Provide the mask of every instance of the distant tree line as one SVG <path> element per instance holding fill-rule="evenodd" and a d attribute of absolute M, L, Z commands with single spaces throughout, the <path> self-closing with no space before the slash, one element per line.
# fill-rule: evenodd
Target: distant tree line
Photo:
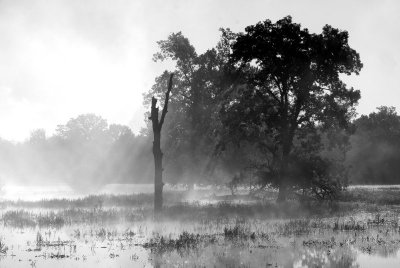
<path fill-rule="evenodd" d="M 148 137 L 138 135 L 134 135 L 129 127 L 116 124 L 108 124 L 106 120 L 93 114 L 85 114 L 69 120 L 65 125 L 58 125 L 54 135 L 47 137 L 44 129 L 39 129 L 32 132 L 30 138 L 24 142 L 15 144 L 4 140 L 0 141 L 0 164 L 2 180 L 10 182 L 32 182 L 53 183 L 66 182 L 77 190 L 95 189 L 107 183 L 146 183 L 151 175 L 149 164 L 152 159 L 150 153 Z"/>
<path fill-rule="evenodd" d="M 85 190 L 102 186 L 107 183 L 151 183 L 153 179 L 153 167 L 151 151 L 151 137 L 143 134 L 134 135 L 128 126 L 112 124 L 108 125 L 105 119 L 92 114 L 84 114 L 70 120 L 64 125 L 59 125 L 54 135 L 47 137 L 44 129 L 38 129 L 32 132 L 30 138 L 24 142 L 14 143 L 4 140 L 0 140 L 0 175 L 3 181 L 28 182 L 40 181 L 50 183 L 65 182 L 78 189 Z M 318 137 L 321 156 L 326 157 L 348 174 L 343 174 L 343 178 L 347 178 L 349 183 L 358 184 L 400 184 L 400 118 L 394 107 L 383 106 L 368 115 L 363 115 L 352 121 L 347 131 L 331 130 Z M 245 144 L 240 147 L 232 147 L 217 161 L 218 167 L 209 164 L 209 168 L 213 167 L 214 173 L 207 173 L 207 164 L 204 164 L 203 181 L 200 174 L 192 183 L 203 184 L 226 184 L 235 179 L 234 183 L 252 186 L 265 183 L 263 180 L 259 181 L 262 176 L 262 155 L 257 148 L 249 144 Z M 184 177 L 185 166 L 180 166 L 174 161 L 166 157 L 167 163 L 165 167 L 167 183 L 180 183 L 187 184 L 191 178 L 187 170 L 188 177 Z M 214 151 L 210 145 L 208 159 L 212 159 Z M 164 144 L 170 141 L 166 139 Z"/>
<path fill-rule="evenodd" d="M 349 175 L 352 183 L 359 184 L 400 184 L 400 117 L 397 113 L 394 107 L 381 106 L 377 108 L 377 112 L 373 112 L 368 115 L 363 115 L 353 122 L 354 132 L 350 137 L 350 142 L 351 146 L 346 158 L 346 163 L 349 167 L 350 173 Z"/>

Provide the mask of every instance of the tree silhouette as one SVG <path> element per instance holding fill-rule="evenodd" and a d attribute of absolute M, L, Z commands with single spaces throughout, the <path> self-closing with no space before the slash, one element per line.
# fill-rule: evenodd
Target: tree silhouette
<path fill-rule="evenodd" d="M 238 88 L 224 106 L 223 114 L 235 113 L 231 117 L 237 117 L 233 120 L 225 120 L 227 127 L 248 133 L 257 134 L 259 138 L 270 151 L 277 156 L 277 178 L 279 182 L 279 201 L 285 200 L 287 192 L 292 185 L 296 183 L 296 178 L 288 173 L 291 162 L 293 143 L 297 136 L 299 129 L 314 128 L 318 126 L 330 126 L 336 124 L 344 128 L 354 114 L 354 107 L 360 97 L 360 92 L 346 86 L 341 80 L 339 74 L 358 74 L 362 67 L 359 54 L 348 45 L 348 33 L 325 25 L 321 34 L 310 34 L 307 29 L 301 28 L 300 24 L 293 23 L 292 18 L 288 16 L 274 23 L 268 20 L 246 28 L 246 32 L 239 34 L 232 48 L 231 59 L 246 76 L 247 83 Z"/>
<path fill-rule="evenodd" d="M 164 122 L 166 114 L 168 111 L 168 104 L 172 87 L 173 74 L 171 74 L 169 80 L 167 92 L 165 94 L 165 100 L 163 109 L 161 114 L 161 118 L 159 120 L 159 109 L 157 106 L 157 98 L 153 97 L 152 100 L 151 110 L 151 114 L 149 118 L 151 120 L 152 124 L 154 140 L 153 143 L 153 151 L 155 168 L 154 187 L 154 210 L 156 214 L 162 210 L 163 202 L 162 193 L 164 184 L 162 180 L 162 175 L 163 169 L 162 162 L 163 154 L 161 150 L 161 132 Z"/>
<path fill-rule="evenodd" d="M 216 46 L 201 54 L 197 54 L 190 42 L 181 32 L 170 34 L 167 39 L 157 42 L 159 46 L 159 52 L 155 53 L 153 59 L 157 61 L 171 60 L 175 63 L 174 76 L 174 93 L 170 100 L 170 119 L 163 129 L 164 140 L 163 144 L 169 159 L 165 161 L 166 173 L 170 182 L 187 184 L 190 188 L 196 183 L 204 183 L 208 175 L 207 171 L 209 156 L 214 149 L 216 126 L 219 122 L 218 117 L 219 105 L 223 96 L 221 93 L 230 85 L 230 78 L 227 74 L 231 66 L 229 62 L 230 44 L 236 36 L 228 29 L 221 29 L 221 38 Z M 144 95 L 144 104 L 150 106 L 152 96 L 164 101 L 165 84 L 169 78 L 169 72 L 166 71 L 155 79 L 155 83 L 149 92 Z"/>

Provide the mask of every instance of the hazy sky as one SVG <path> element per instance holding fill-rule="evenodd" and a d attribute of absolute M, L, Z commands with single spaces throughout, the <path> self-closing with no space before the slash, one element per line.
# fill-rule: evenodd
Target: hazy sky
<path fill-rule="evenodd" d="M 38 1 L 0 0 L 0 137 L 16 141 L 26 140 L 33 129 L 43 128 L 51 135 L 57 124 L 63 124 L 70 118 L 83 113 L 95 113 L 107 119 L 109 123 L 127 124 L 136 132 L 143 124 L 142 93 L 150 88 L 155 78 L 166 66 L 152 62 L 152 54 L 157 51 L 156 41 L 164 39 L 172 32 L 182 31 L 200 53 L 215 45 L 218 40 L 220 27 L 229 27 L 235 31 L 243 31 L 244 27 L 268 18 L 274 21 L 288 15 L 312 32 L 320 32 L 325 23 L 350 32 L 350 45 L 360 53 L 364 67 L 360 75 L 345 80 L 352 86 L 361 90 L 362 96 L 358 109 L 358 113 L 368 113 L 381 105 L 400 106 L 400 89 L 398 85 L 400 74 L 400 1 L 394 0 L 323 1 L 319 0 L 258 1 L 208 0 L 199 1 L 181 0 L 161 1 L 143 0 L 92 0 Z"/>

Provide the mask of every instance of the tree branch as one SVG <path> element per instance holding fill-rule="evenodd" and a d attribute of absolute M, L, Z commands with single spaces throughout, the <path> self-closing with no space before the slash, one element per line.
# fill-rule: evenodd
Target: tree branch
<path fill-rule="evenodd" d="M 186 79 L 189 86 L 191 85 L 191 82 L 186 72 L 182 72 L 184 75 Z"/>
<path fill-rule="evenodd" d="M 283 102 L 282 97 L 283 97 L 283 93 L 282 88 L 279 83 L 278 79 L 274 76 L 273 77 L 274 82 L 275 80 L 276 85 L 278 88 L 280 92 L 281 97 L 281 101 Z"/>
<path fill-rule="evenodd" d="M 161 116 L 160 122 L 159 123 L 159 127 L 161 128 L 164 122 L 165 117 L 167 112 L 168 112 L 168 106 L 170 94 L 172 87 L 172 83 L 173 75 L 175 74 L 171 73 L 168 85 L 168 89 L 166 93 L 165 101 Z"/>
<path fill-rule="evenodd" d="M 298 118 L 301 110 L 302 104 L 302 100 L 299 98 L 297 98 L 295 105 L 294 110 L 292 113 L 292 117 L 290 131 L 290 135 L 293 136 L 295 131 L 298 126 L 298 122 L 299 120 Z"/>
<path fill-rule="evenodd" d="M 277 96 L 273 93 L 271 89 L 267 88 L 266 89 L 270 96 L 271 95 L 278 103 L 279 105 L 281 102 Z"/>
<path fill-rule="evenodd" d="M 310 119 L 308 117 L 304 116 L 299 118 L 298 118 L 296 123 L 299 125 L 300 124 L 304 122 L 306 122 Z"/>
<path fill-rule="evenodd" d="M 190 100 L 192 99 L 185 93 L 183 92 L 178 93 L 183 96 L 185 99 Z"/>

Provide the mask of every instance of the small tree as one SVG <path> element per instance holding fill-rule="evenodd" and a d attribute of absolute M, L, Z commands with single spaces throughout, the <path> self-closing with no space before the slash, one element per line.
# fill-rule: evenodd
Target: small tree
<path fill-rule="evenodd" d="M 169 107 L 170 118 L 163 128 L 163 146 L 168 159 L 164 161 L 165 168 L 171 183 L 180 183 L 187 184 L 189 189 L 197 183 L 204 183 L 209 177 L 209 156 L 213 152 L 217 125 L 219 124 L 218 117 L 219 105 L 223 96 L 222 92 L 228 88 L 231 82 L 230 69 L 235 70 L 229 62 L 230 44 L 234 39 L 235 35 L 228 29 L 221 29 L 221 38 L 217 45 L 201 54 L 197 54 L 190 42 L 181 32 L 171 34 L 168 39 L 157 42 L 161 50 L 153 56 L 154 61 L 170 60 L 175 63 L 174 74 L 174 93 L 170 100 Z M 165 71 L 155 79 L 155 83 L 150 90 L 144 96 L 144 104 L 150 106 L 153 96 L 163 101 L 165 90 L 164 86 L 169 77 L 169 72 Z"/>
<path fill-rule="evenodd" d="M 168 104 L 171 90 L 172 86 L 172 82 L 173 74 L 171 74 L 169 80 L 167 92 L 165 94 L 165 100 L 163 109 L 161 114 L 161 118 L 159 120 L 159 109 L 157 106 L 157 98 L 152 97 L 151 112 L 149 119 L 151 120 L 152 124 L 154 138 L 153 145 L 153 151 L 155 168 L 154 187 L 154 211 L 157 213 L 162 210 L 163 202 L 162 193 L 164 184 L 162 180 L 162 170 L 163 172 L 162 164 L 162 160 L 163 154 L 161 150 L 161 132 L 162 128 L 168 108 Z"/>

